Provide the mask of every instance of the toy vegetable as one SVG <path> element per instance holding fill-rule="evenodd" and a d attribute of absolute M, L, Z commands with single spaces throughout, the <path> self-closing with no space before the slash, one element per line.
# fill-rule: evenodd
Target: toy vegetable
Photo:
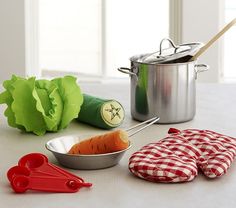
<path fill-rule="evenodd" d="M 78 121 L 100 128 L 105 129 L 109 129 L 114 128 L 120 126 L 123 121 L 125 116 L 125 112 L 122 106 L 118 101 L 114 100 L 103 99 L 89 95 L 83 93 L 83 97 L 84 101 L 81 107 L 78 118 Z"/>
<path fill-rule="evenodd" d="M 129 141 L 127 132 L 122 130 L 117 130 L 102 135 L 98 135 L 82 141 L 72 146 L 68 153 L 71 154 L 101 154 L 119 151 L 128 148 L 129 144 Z"/>
<path fill-rule="evenodd" d="M 0 104 L 4 103 L 8 106 L 4 114 L 7 117 L 9 126 L 21 129 L 27 132 L 31 132 L 37 135 L 42 135 L 49 131 L 54 132 L 67 127 L 71 120 L 77 117 L 83 101 L 83 97 L 79 87 L 76 82 L 76 78 L 71 76 L 66 76 L 62 78 L 57 78 L 50 81 L 45 79 L 37 80 L 33 77 L 26 79 L 13 75 L 11 79 L 4 81 L 3 86 L 6 90 L 0 94 Z"/>

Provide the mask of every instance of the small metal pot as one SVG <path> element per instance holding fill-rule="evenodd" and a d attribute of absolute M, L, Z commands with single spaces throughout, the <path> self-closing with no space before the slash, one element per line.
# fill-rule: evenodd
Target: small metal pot
<path fill-rule="evenodd" d="M 196 109 L 196 81 L 198 73 L 208 70 L 208 65 L 204 64 L 197 64 L 196 61 L 180 63 L 163 64 L 153 63 L 143 63 L 139 61 L 143 55 L 130 57 L 131 64 L 131 68 L 126 68 L 122 67 L 118 69 L 119 71 L 130 75 L 131 81 L 131 114 L 134 119 L 141 121 L 143 121 L 156 116 L 160 117 L 159 123 L 173 123 L 184 122 L 193 119 Z"/>
<path fill-rule="evenodd" d="M 92 170 L 106 168 L 111 167 L 117 165 L 125 153 L 131 146 L 129 143 L 129 147 L 125 149 L 120 151 L 102 154 L 86 155 L 84 155 L 68 154 L 68 152 L 73 145 L 81 141 L 85 138 L 88 138 L 92 136 L 90 135 L 68 135 L 66 136 L 60 137 L 53 139 L 49 141 L 45 144 L 46 149 L 47 149 L 52 152 L 60 164 L 68 168 L 75 169 Z"/>

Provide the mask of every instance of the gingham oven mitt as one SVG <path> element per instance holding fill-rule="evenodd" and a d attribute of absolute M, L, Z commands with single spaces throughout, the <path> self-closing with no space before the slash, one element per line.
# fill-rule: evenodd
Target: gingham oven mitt
<path fill-rule="evenodd" d="M 129 162 L 129 169 L 134 175 L 147 180 L 157 182 L 182 182 L 194 180 L 198 173 L 198 169 L 201 169 L 206 176 L 210 178 L 214 178 L 219 177 L 225 174 L 233 161 L 236 153 L 236 142 L 235 138 L 223 135 L 212 131 L 206 130 L 189 129 L 181 131 L 176 129 L 171 128 L 167 137 L 155 143 L 151 143 L 145 146 L 131 156 Z"/>
<path fill-rule="evenodd" d="M 196 147 L 203 153 L 197 162 L 199 167 L 206 176 L 210 178 L 214 178 L 219 177 L 225 174 L 231 165 L 235 157 L 236 153 L 236 139 L 232 137 L 224 135 L 208 130 L 188 129 L 190 130 L 184 130 L 178 133 L 172 133 L 172 135 L 180 135 L 184 137 L 187 141 Z M 173 130 L 169 129 L 170 134 Z"/>

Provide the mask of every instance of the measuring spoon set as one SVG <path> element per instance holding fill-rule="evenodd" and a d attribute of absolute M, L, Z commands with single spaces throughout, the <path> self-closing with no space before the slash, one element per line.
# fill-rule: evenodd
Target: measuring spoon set
<path fill-rule="evenodd" d="M 80 188 L 85 187 L 91 187 L 92 185 L 91 183 L 87 183 L 81 178 L 59 167 L 48 162 L 48 158 L 44 155 L 40 153 L 31 153 L 24 156 L 19 160 L 18 165 L 13 167 L 8 170 L 7 175 L 9 181 L 13 190 L 18 193 L 22 193 L 28 190 L 32 190 L 50 192 L 72 193 L 77 192 Z"/>

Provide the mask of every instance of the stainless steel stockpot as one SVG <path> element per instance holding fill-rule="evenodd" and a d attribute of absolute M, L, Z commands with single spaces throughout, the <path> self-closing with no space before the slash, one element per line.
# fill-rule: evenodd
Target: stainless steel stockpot
<path fill-rule="evenodd" d="M 196 111 L 196 81 L 198 73 L 208 70 L 208 65 L 204 64 L 197 64 L 196 61 L 180 63 L 163 64 L 153 63 L 144 63 L 140 62 L 140 56 L 134 56 L 130 58 L 131 64 L 131 68 L 126 68 L 122 67 L 118 69 L 119 71 L 130 75 L 131 81 L 131 114 L 134 119 L 141 121 L 143 121 L 156 116 L 160 117 L 159 123 L 173 123 L 184 122 L 193 119 Z"/>

